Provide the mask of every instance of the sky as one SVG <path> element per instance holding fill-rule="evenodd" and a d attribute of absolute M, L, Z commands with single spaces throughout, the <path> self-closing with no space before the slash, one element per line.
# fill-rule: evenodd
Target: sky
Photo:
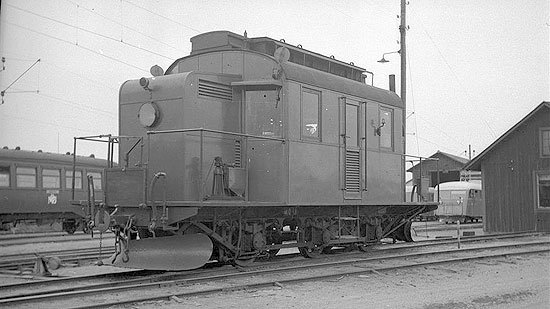
<path fill-rule="evenodd" d="M 124 81 L 150 75 L 149 68 L 156 64 L 166 69 L 174 60 L 188 55 L 191 49 L 190 37 L 209 31 L 226 30 L 254 37 L 271 37 L 322 54 L 356 65 L 374 73 L 374 85 L 388 90 L 388 75 L 395 73 L 399 95 L 400 61 L 398 53 L 386 55 L 387 63 L 377 63 L 382 54 L 399 50 L 400 0 L 335 0 L 256 1 L 116 0 L 2 0 L 0 6 L 0 54 L 5 60 L 0 72 L 0 91 L 6 91 L 0 109 L 0 146 L 63 153 L 73 150 L 73 137 L 103 134 L 118 135 L 118 90 Z M 470 144 L 474 154 L 480 153 L 543 101 L 550 101 L 550 2 L 546 0 L 471 0 L 449 1 L 409 0 L 406 13 L 407 31 L 407 154 L 427 157 L 439 151 L 466 157 Z M 105 157 L 107 152 L 105 145 L 86 143 L 79 145 L 78 154 Z"/>

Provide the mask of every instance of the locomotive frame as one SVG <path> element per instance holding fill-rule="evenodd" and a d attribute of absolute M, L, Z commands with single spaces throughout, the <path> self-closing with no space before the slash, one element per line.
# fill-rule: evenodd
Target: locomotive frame
<path fill-rule="evenodd" d="M 419 214 L 436 208 L 436 203 L 403 203 L 403 155 L 404 127 L 402 123 L 403 104 L 396 93 L 367 85 L 362 68 L 268 38 L 250 38 L 225 31 L 215 31 L 192 37 L 192 55 L 176 60 L 164 74 L 123 83 L 120 92 L 119 137 L 108 137 L 109 151 L 119 142 L 119 162 L 125 161 L 124 167 L 105 169 L 105 200 L 93 203 L 103 211 L 108 210 L 106 217 L 116 234 L 117 252 L 112 260 L 119 265 L 155 269 L 189 269 L 201 264 L 182 247 L 168 263 L 148 249 L 172 246 L 175 238 L 161 236 L 176 234 L 187 245 L 186 237 L 204 253 L 198 260 L 214 260 L 243 264 L 262 256 L 275 255 L 280 248 L 297 247 L 305 257 L 315 257 L 335 246 L 352 246 L 360 248 L 388 237 L 411 242 L 410 220 Z M 292 243 L 282 242 L 290 235 L 297 241 Z"/>

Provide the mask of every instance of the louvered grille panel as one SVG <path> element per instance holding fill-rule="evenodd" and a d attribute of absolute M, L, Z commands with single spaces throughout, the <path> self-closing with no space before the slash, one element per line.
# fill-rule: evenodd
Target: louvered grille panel
<path fill-rule="evenodd" d="M 235 156 L 234 161 L 235 167 L 242 167 L 241 164 L 241 142 L 240 140 L 236 140 L 235 143 Z"/>
<path fill-rule="evenodd" d="M 199 79 L 198 91 L 198 95 L 204 97 L 226 100 L 232 101 L 232 88 L 227 85 L 201 79 Z"/>
<path fill-rule="evenodd" d="M 346 151 L 345 174 L 345 190 L 352 192 L 360 192 L 361 185 L 360 164 L 360 151 L 348 150 Z"/>

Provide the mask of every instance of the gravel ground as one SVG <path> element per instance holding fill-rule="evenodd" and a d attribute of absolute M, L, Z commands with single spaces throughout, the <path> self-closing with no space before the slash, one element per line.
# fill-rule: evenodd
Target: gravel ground
<path fill-rule="evenodd" d="M 447 308 L 550 308 L 550 253 L 515 256 L 465 262 L 395 271 L 389 271 L 337 278 L 323 281 L 275 286 L 271 288 L 235 291 L 198 297 L 184 298 L 173 297 L 173 300 L 133 304 L 121 308 L 305 308 L 417 308 L 424 309 Z M 2 251 L 32 252 L 58 246 L 75 248 L 99 241 L 95 240 L 72 242 L 59 244 L 45 243 L 41 244 L 3 247 Z M 125 270 L 109 267 L 86 266 L 77 268 L 61 268 L 53 272 L 63 276 L 72 276 L 101 271 Z M 0 275 L 0 283 L 24 281 L 31 279 Z M 437 237 L 430 231 L 429 239 Z M 437 232 L 452 234 L 457 232 Z"/>
<path fill-rule="evenodd" d="M 452 308 L 550 308 L 550 253 L 456 263 L 431 267 L 421 267 L 414 269 L 367 274 L 317 282 L 277 286 L 267 289 L 245 290 L 191 298 L 174 298 L 170 301 L 164 301 L 134 304 L 126 308 L 307 308 L 419 308 L 423 309 Z"/>

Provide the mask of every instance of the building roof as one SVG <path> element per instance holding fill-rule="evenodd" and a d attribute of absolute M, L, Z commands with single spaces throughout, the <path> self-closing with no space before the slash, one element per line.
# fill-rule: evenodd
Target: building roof
<path fill-rule="evenodd" d="M 429 158 L 440 158 L 443 156 L 448 158 L 453 161 L 455 161 L 460 164 L 465 165 L 469 160 L 465 158 L 447 153 L 441 151 L 437 151 L 437 152 L 430 156 Z M 412 167 L 407 170 L 407 172 L 413 172 L 411 171 L 417 167 L 420 163 L 417 163 Z M 423 161 L 423 164 L 425 164 L 425 161 Z"/>
<path fill-rule="evenodd" d="M 537 107 L 501 136 L 497 139 L 489 146 L 482 152 L 468 163 L 463 169 L 470 170 L 481 170 L 481 160 L 496 147 L 501 141 L 505 139 L 511 134 L 516 131 L 516 129 L 522 125 L 530 119 L 542 109 L 545 108 L 550 108 L 550 102 L 546 101 L 542 101 Z"/>

